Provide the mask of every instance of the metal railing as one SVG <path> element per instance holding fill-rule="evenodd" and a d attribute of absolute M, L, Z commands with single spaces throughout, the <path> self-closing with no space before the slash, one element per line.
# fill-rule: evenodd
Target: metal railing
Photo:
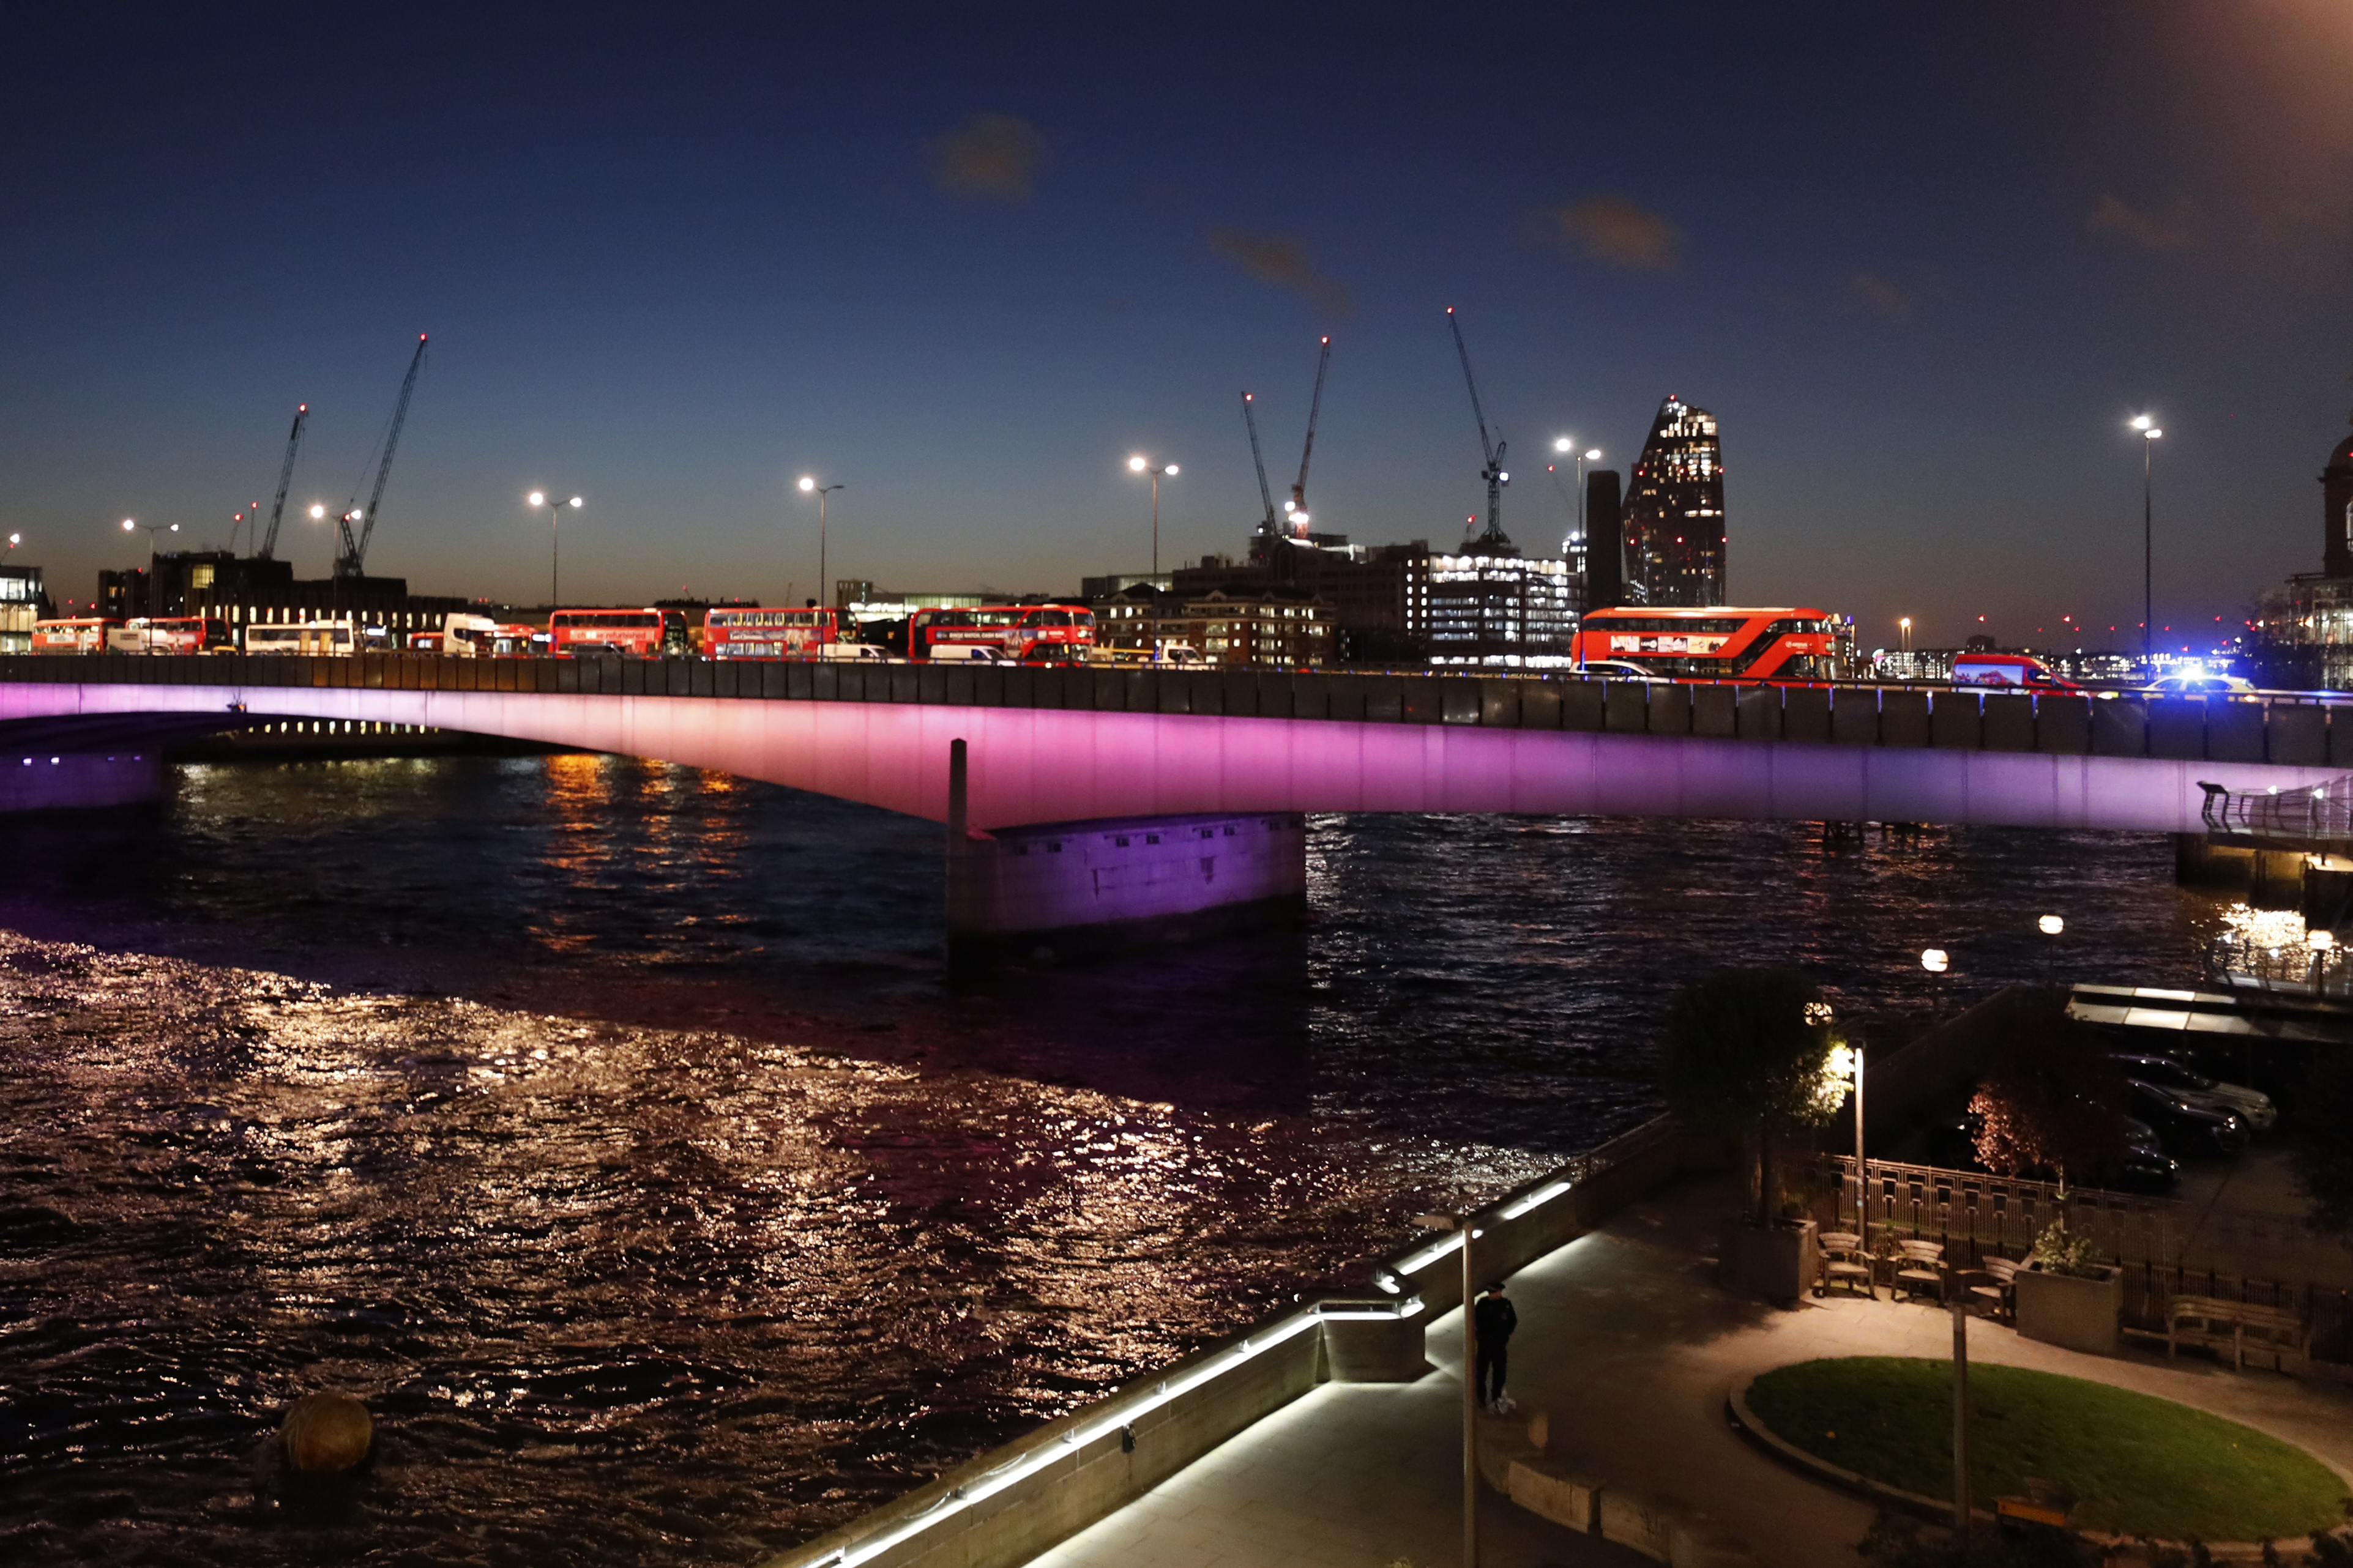
<path fill-rule="evenodd" d="M 2311 1329 L 2313 1359 L 2337 1363 L 2353 1363 L 2353 1293 L 2337 1287 L 2244 1275 L 2211 1268 L 2185 1268 L 2179 1260 L 2189 1206 L 2177 1201 L 2071 1186 L 2063 1196 L 2054 1184 L 1873 1159 L 1868 1163 L 1864 1221 L 1866 1245 L 1891 1251 L 1896 1240 L 1919 1239 L 1941 1242 L 1950 1266 L 1968 1270 L 1993 1256 L 2022 1260 L 2043 1228 L 2063 1215 L 2071 1232 L 2091 1237 L 2095 1247 L 2120 1267 L 2123 1276 L 2122 1322 L 2130 1329 L 2162 1334 L 2168 1303 L 2180 1294 L 2257 1303 L 2295 1311 Z M 1815 1183 L 1811 1215 L 1824 1230 L 1855 1226 L 1853 1157 L 1822 1154 L 1815 1165 L 1825 1180 Z"/>
<path fill-rule="evenodd" d="M 2346 775 L 2317 788 L 2269 789 L 2264 791 L 2234 791 L 2215 784 L 2200 781 L 2206 797 L 2200 813 L 2211 834 L 2259 847 L 2269 842 L 2284 848 L 2353 847 L 2353 775 Z"/>
<path fill-rule="evenodd" d="M 2022 1257 L 2043 1230 L 2060 1219 L 2111 1258 L 2161 1264 L 2179 1257 L 2187 1208 L 2176 1200 L 2141 1196 L 2076 1185 L 2062 1191 L 2056 1184 L 1873 1159 L 1868 1162 L 1863 1219 L 1865 1236 L 1938 1240 L 1957 1267 L 1971 1267 L 1988 1256 Z M 1854 1225 L 1854 1159 L 1847 1155 L 1823 1155 L 1819 1167 L 1836 1181 L 1816 1183 L 1815 1219 L 1827 1228 Z"/>
<path fill-rule="evenodd" d="M 2238 931 L 2224 931 L 2211 939 L 2206 955 L 2209 982 L 2225 992 L 2246 992 L 2325 998 L 2353 998 L 2353 950 L 2337 946 L 2316 951 L 2301 942 L 2274 945 Z"/>

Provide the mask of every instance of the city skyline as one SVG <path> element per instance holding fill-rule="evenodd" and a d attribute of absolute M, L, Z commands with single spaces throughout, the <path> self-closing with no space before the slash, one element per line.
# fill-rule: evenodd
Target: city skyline
<path fill-rule="evenodd" d="M 1317 525 L 1369 543 L 1451 540 L 1482 502 L 1478 450 L 1442 313 L 1460 306 L 1492 417 L 1523 467 L 1503 504 L 1514 538 L 1559 538 L 1568 508 L 1534 469 L 1564 434 L 1630 471 L 1651 410 L 1672 390 L 1724 421 L 1740 603 L 1808 603 L 1856 615 L 1867 647 L 1912 615 L 1922 645 L 2060 625 L 2137 623 L 2140 411 L 2166 426 L 2156 481 L 2159 623 L 2207 626 L 2290 572 L 2312 570 L 2313 476 L 2344 428 L 2348 113 L 2327 84 L 2353 55 L 2348 24 L 2319 5 L 2088 7 L 2054 20 L 2021 6 L 1900 27 L 1849 9 L 1779 29 L 1726 8 L 1691 23 L 1672 135 L 1710 148 L 1704 178 L 1666 170 L 1645 106 L 1662 81 L 1636 18 L 1507 19 L 1508 56 L 1478 63 L 1493 113 L 1467 127 L 1418 85 L 1438 25 L 1341 40 L 1306 16 L 1268 25 L 1268 40 L 1318 61 L 1304 82 L 1186 35 L 1126 65 L 1132 37 L 1000 37 L 939 20 L 890 82 L 812 80 L 761 60 L 873 49 L 883 24 L 733 24 L 708 38 L 590 30 L 557 40 L 496 16 L 455 54 L 415 24 L 325 118 L 214 91 L 217 79 L 311 78 L 352 43 L 330 23 L 289 35 L 17 25 L 6 124 L 22 153 L 21 226 L 0 257 L 0 520 L 61 596 L 87 597 L 99 567 L 135 564 L 120 520 L 181 523 L 187 546 L 227 542 L 229 513 L 269 496 L 293 404 L 314 408 L 280 552 L 307 577 L 328 570 L 333 515 L 354 496 L 417 332 L 434 336 L 369 566 L 427 591 L 540 598 L 545 532 L 522 498 L 545 485 L 586 500 L 565 529 L 565 580 L 587 598 L 812 592 L 818 520 L 793 483 L 812 470 L 849 488 L 833 498 L 831 573 L 906 588 L 1072 589 L 1079 575 L 1142 569 L 1150 518 L 1132 453 L 1182 465 L 1162 493 L 1163 563 L 1240 549 L 1260 510 L 1234 393 L 1251 390 L 1277 469 L 1303 427 L 1317 336 L 1335 338 L 1315 473 Z M 1577 59 L 1619 59 L 1622 80 L 1578 78 Z M 519 91 L 543 70 L 566 91 Z"/>

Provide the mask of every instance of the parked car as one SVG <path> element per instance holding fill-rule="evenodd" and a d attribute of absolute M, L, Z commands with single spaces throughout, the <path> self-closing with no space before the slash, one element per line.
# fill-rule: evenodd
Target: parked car
<path fill-rule="evenodd" d="M 2110 1058 L 2127 1077 L 2161 1086 L 2192 1100 L 2203 1102 L 2235 1114 L 2253 1131 L 2267 1131 L 2276 1123 L 2277 1110 L 2270 1096 L 2253 1089 L 2212 1079 L 2169 1057 L 2149 1054 L 2114 1053 Z"/>
<path fill-rule="evenodd" d="M 2180 1180 L 2179 1163 L 2163 1152 L 2154 1129 L 2145 1122 L 2127 1117 L 2126 1122 L 2126 1152 L 2119 1159 L 2083 1172 L 2067 1172 L 2070 1183 L 2105 1190 L 2160 1195 L 2175 1191 Z M 1977 1140 L 1983 1122 L 1975 1113 L 1966 1112 L 1932 1131 L 1929 1141 L 1930 1163 L 1954 1169 L 1982 1172 L 1987 1169 L 1977 1156 Z M 2060 1173 L 2054 1170 L 2037 1167 L 2018 1173 L 2030 1180 L 2054 1181 Z"/>
<path fill-rule="evenodd" d="M 2137 1079 L 2128 1080 L 2136 1112 L 2153 1125 L 2170 1153 L 2179 1156 L 2212 1155 L 2232 1156 L 2242 1150 L 2248 1139 L 2245 1125 L 2235 1113 L 2187 1097 L 2181 1091 Z"/>

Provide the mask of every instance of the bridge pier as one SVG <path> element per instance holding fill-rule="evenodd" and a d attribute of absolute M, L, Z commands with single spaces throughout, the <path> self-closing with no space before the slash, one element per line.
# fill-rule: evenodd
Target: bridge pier
<path fill-rule="evenodd" d="M 155 800 L 164 794 L 161 761 L 153 749 L 113 753 L 29 752 L 20 748 L 0 753 L 0 815 L 52 810 L 106 808 Z"/>
<path fill-rule="evenodd" d="M 1307 905 L 1303 813 L 1211 813 L 1028 826 L 975 834 L 967 825 L 965 742 L 952 743 L 947 858 L 946 925 L 951 968 L 967 970 L 1047 954 L 1057 960 L 1091 957 L 1211 936 L 1296 923 Z"/>

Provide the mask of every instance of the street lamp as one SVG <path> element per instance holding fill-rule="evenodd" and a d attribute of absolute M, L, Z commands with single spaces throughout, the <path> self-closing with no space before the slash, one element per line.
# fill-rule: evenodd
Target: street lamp
<path fill-rule="evenodd" d="M 1949 956 L 1946 950 L 1936 948 L 1923 950 L 1920 960 L 1923 969 L 1931 973 L 1944 973 L 1949 969 Z"/>
<path fill-rule="evenodd" d="M 1851 1079 L 1854 1100 L 1854 1140 L 1856 1183 L 1856 1214 L 1857 1234 L 1867 1240 L 1867 1174 L 1865 1165 L 1864 1111 L 1865 1054 L 1861 1045 L 1841 1045 L 1832 1048 L 1828 1061 L 1831 1074 Z"/>
<path fill-rule="evenodd" d="M 823 601 L 822 596 L 829 591 L 826 577 L 827 564 L 828 499 L 830 493 L 846 488 L 844 484 L 820 485 L 813 477 L 804 476 L 798 479 L 797 487 L 804 494 L 815 494 L 820 503 L 820 565 L 818 584 L 821 606 Z"/>
<path fill-rule="evenodd" d="M 1477 1568 L 1479 1481 L 1477 1452 L 1478 1374 L 1475 1312 L 1477 1301 L 1476 1279 L 1473 1270 L 1472 1242 L 1483 1233 L 1473 1226 L 1470 1215 L 1430 1213 L 1416 1216 L 1416 1223 L 1426 1229 L 1455 1232 L 1461 1235 L 1463 1351 L 1462 1461 L 1462 1568 Z"/>
<path fill-rule="evenodd" d="M 549 606 L 551 613 L 559 606 L 560 514 L 565 505 L 576 510 L 584 505 L 583 498 L 575 495 L 566 501 L 551 498 L 545 491 L 533 490 L 527 498 L 528 504 L 534 509 L 544 506 L 551 511 L 551 591 Z M 324 509 L 314 507 L 311 513 L 315 517 L 322 515 Z"/>
<path fill-rule="evenodd" d="M 1583 479 L 1584 466 L 1588 461 L 1599 461 L 1604 454 L 1597 447 L 1577 451 L 1572 437 L 1562 437 L 1556 439 L 1554 445 L 1556 452 L 1564 453 L 1575 452 L 1576 488 L 1577 541 L 1584 542 L 1586 531 L 1586 504 Z"/>
<path fill-rule="evenodd" d="M 1180 471 L 1177 465 L 1153 466 L 1144 456 L 1134 456 L 1129 460 L 1128 467 L 1134 472 L 1150 475 L 1152 483 L 1152 546 L 1151 567 L 1153 577 L 1157 578 L 1157 524 L 1159 483 L 1162 476 L 1174 477 Z"/>
<path fill-rule="evenodd" d="M 2152 458 L 2154 445 L 2162 436 L 2162 430 L 2157 427 L 2151 416 L 2142 415 L 2131 420 L 2131 428 L 2140 432 L 2144 438 L 2144 679 L 2153 679 L 2155 674 L 2152 657 L 2153 616 L 2153 552 Z"/>
<path fill-rule="evenodd" d="M 121 527 L 127 532 L 142 529 L 150 533 L 151 556 L 146 589 L 146 613 L 152 619 L 157 613 L 157 592 L 156 571 L 157 536 L 163 531 L 178 532 L 181 526 L 175 522 L 168 525 L 140 525 L 131 519 L 124 519 Z"/>
<path fill-rule="evenodd" d="M 1912 650 L 1912 637 L 1913 621 L 1911 617 L 1906 616 L 1899 618 L 1899 626 L 1902 637 L 1902 650 L 1908 655 Z"/>
<path fill-rule="evenodd" d="M 1145 457 L 1138 455 L 1130 458 L 1128 466 L 1132 472 L 1149 474 L 1152 485 L 1152 531 L 1151 571 L 1154 599 L 1149 628 L 1151 661 L 1157 663 L 1162 656 L 1158 637 L 1157 615 L 1160 589 L 1157 580 L 1158 491 L 1163 476 L 1174 477 L 1180 471 L 1177 465 L 1155 466 Z"/>

